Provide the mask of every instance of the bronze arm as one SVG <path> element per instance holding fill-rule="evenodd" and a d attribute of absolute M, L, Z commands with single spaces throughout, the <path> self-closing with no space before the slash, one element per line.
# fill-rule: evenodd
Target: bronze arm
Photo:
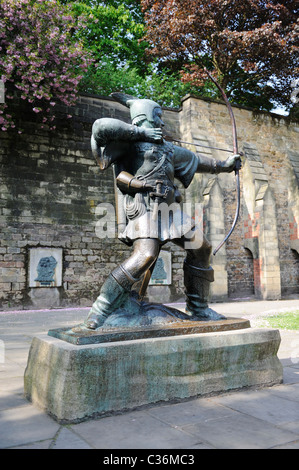
<path fill-rule="evenodd" d="M 149 189 L 153 190 L 154 189 L 153 185 L 149 184 L 144 180 L 141 180 L 135 177 L 129 173 L 125 171 L 123 171 L 117 176 L 116 181 L 117 185 L 120 190 L 126 193 L 135 193 L 149 190 Z"/>

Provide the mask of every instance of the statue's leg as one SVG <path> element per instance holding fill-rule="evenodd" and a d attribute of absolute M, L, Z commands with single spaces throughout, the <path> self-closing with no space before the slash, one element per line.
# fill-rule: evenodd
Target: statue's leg
<path fill-rule="evenodd" d="M 110 274 L 104 283 L 101 289 L 100 294 L 92 306 L 85 324 L 89 329 L 96 329 L 103 325 L 108 316 L 120 306 L 129 295 L 131 289 L 134 283 L 138 281 L 145 272 L 157 258 L 159 251 L 159 241 L 152 239 L 139 239 L 134 242 L 133 254 Z"/>
<path fill-rule="evenodd" d="M 186 250 L 187 255 L 184 264 L 184 280 L 186 299 L 186 311 L 190 313 L 199 320 L 219 320 L 226 318 L 216 312 L 208 306 L 210 294 L 210 286 L 214 279 L 214 271 L 210 264 L 210 260 L 212 247 L 199 229 L 195 228 L 186 236 L 179 240 L 173 241 Z"/>

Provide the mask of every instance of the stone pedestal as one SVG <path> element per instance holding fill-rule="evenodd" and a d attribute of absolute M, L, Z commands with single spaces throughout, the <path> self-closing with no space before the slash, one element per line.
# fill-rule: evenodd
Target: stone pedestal
<path fill-rule="evenodd" d="M 268 386 L 282 382 L 282 367 L 277 355 L 280 342 L 279 330 L 243 328 L 239 330 L 192 334 L 78 345 L 45 335 L 34 337 L 31 347 L 24 380 L 26 397 L 61 423 L 72 423 L 96 416 L 133 409 L 143 405 L 177 400 L 254 386 Z"/>

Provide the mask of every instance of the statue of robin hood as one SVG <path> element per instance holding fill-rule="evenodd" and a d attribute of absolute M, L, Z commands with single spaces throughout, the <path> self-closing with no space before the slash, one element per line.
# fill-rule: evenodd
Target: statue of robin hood
<path fill-rule="evenodd" d="M 186 149 L 164 140 L 162 134 L 162 110 L 159 104 L 151 100 L 139 99 L 120 93 L 112 93 L 113 98 L 129 108 L 132 121 L 131 125 L 116 119 L 108 118 L 99 119 L 93 124 L 91 142 L 92 150 L 103 171 L 113 164 L 116 181 L 118 202 L 124 208 L 123 219 L 120 223 L 121 231 L 119 238 L 133 248 L 131 256 L 111 273 L 102 286 L 99 296 L 94 303 L 84 325 L 91 330 L 102 327 L 109 316 L 129 298 L 132 286 L 151 270 L 157 259 L 161 246 L 167 242 L 171 241 L 186 250 L 186 258 L 184 262 L 184 281 L 186 297 L 186 318 L 200 321 L 219 320 L 224 318 L 208 306 L 210 284 L 214 279 L 214 271 L 210 265 L 211 245 L 192 219 L 182 212 L 179 204 L 181 197 L 173 179 L 179 180 L 186 189 L 197 172 L 215 174 L 233 171 L 240 156 L 232 155 L 225 162 L 204 156 L 199 156 Z M 178 210 L 165 211 L 159 209 L 163 206 L 172 207 L 177 202 Z"/>

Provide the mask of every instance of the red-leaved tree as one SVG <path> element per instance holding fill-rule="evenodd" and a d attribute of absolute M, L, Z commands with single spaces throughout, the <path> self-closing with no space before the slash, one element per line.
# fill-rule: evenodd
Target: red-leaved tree
<path fill-rule="evenodd" d="M 18 92 L 22 99 L 28 102 L 34 113 L 41 115 L 41 122 L 52 127 L 55 116 L 54 109 L 56 102 L 73 105 L 75 101 L 79 82 L 89 63 L 89 59 L 80 42 L 74 39 L 74 32 L 78 27 L 82 27 L 82 22 L 70 15 L 67 7 L 54 0 L 0 0 L 0 78 L 5 89 L 5 102 L 0 104 L 0 130 L 5 131 L 16 126 L 15 117 L 10 110 L 10 104 L 14 98 L 14 92 Z"/>
<path fill-rule="evenodd" d="M 165 64 L 181 68 L 183 80 L 192 82 L 200 87 L 206 77 L 203 67 L 209 68 L 222 86 L 232 98 L 243 92 L 256 92 L 266 95 L 275 102 L 288 107 L 292 104 L 290 98 L 292 91 L 291 85 L 298 73 L 298 39 L 299 25 L 298 21 L 299 3 L 295 0 L 187 0 L 141 0 L 147 27 L 147 39 L 151 45 L 149 51 L 152 56 L 159 57 Z"/>

